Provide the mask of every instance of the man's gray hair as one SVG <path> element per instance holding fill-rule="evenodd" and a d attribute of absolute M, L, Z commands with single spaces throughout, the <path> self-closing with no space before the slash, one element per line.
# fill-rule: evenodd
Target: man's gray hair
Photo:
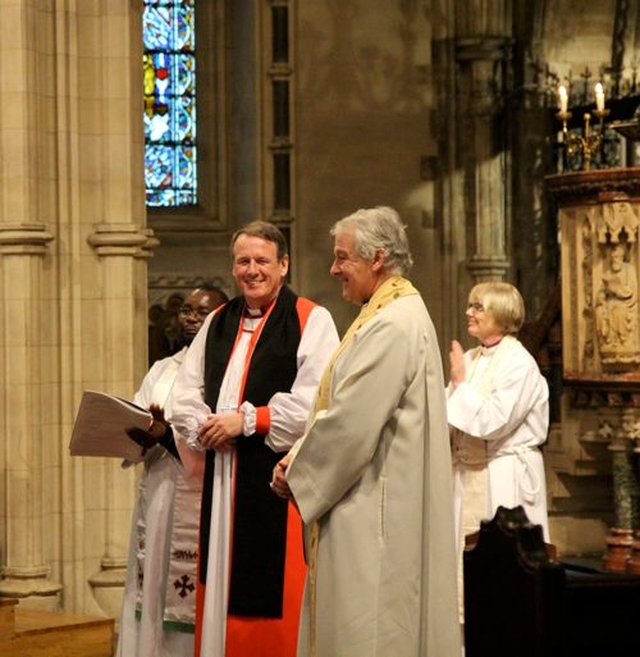
<path fill-rule="evenodd" d="M 388 273 L 402 275 L 406 274 L 414 263 L 411 255 L 405 226 L 402 222 L 397 211 L 390 207 L 384 206 L 378 206 L 373 208 L 360 209 L 336 222 L 330 232 L 333 237 L 339 232 L 351 232 L 354 237 L 356 254 L 365 259 L 373 259 L 377 250 L 382 250 L 385 254 L 385 269 Z"/>

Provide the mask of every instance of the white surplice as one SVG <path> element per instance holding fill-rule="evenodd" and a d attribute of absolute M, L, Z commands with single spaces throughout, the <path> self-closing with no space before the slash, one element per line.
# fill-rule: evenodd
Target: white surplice
<path fill-rule="evenodd" d="M 545 540 L 549 541 L 545 474 L 542 454 L 539 448 L 547 439 L 549 420 L 549 395 L 548 386 L 533 357 L 517 339 L 507 335 L 498 345 L 490 348 L 478 347 L 464 353 L 467 380 L 453 389 L 450 385 L 447 390 L 447 415 L 451 426 L 454 469 L 454 489 L 458 545 L 462 545 L 463 535 L 478 530 L 479 526 L 462 528 L 461 524 L 465 505 L 477 507 L 476 518 L 491 519 L 500 505 L 510 508 L 522 504 L 530 521 L 541 525 Z M 480 499 L 465 487 L 465 478 L 473 479 L 478 472 L 485 478 L 484 496 Z"/>
<path fill-rule="evenodd" d="M 162 447 L 156 446 L 149 451 L 146 457 L 138 488 L 131 529 L 128 563 L 122 617 L 116 657 L 181 657 L 192 654 L 194 646 L 195 598 L 199 515 L 201 484 L 197 479 L 187 479 L 181 464 Z M 134 398 L 135 403 L 145 408 L 155 403 L 163 408 L 167 419 L 171 419 L 171 393 L 178 371 L 186 352 L 186 348 L 173 356 L 157 361 L 148 372 Z"/>

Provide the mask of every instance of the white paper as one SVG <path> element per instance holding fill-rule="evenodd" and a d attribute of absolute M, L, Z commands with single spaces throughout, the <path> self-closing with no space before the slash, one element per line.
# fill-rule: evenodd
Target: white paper
<path fill-rule="evenodd" d="M 134 463 L 142 461 L 143 448 L 126 434 L 127 429 L 137 428 L 147 431 L 150 427 L 152 416 L 150 412 L 129 401 L 101 392 L 86 390 L 83 394 L 77 414 L 69 447 L 71 456 L 118 457 Z"/>

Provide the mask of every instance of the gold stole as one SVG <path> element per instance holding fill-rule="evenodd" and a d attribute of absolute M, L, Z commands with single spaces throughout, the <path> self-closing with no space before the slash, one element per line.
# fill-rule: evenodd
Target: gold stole
<path fill-rule="evenodd" d="M 339 357 L 344 351 L 360 328 L 375 316 L 377 312 L 396 299 L 404 296 L 419 295 L 418 290 L 405 278 L 394 275 L 384 281 L 374 293 L 370 300 L 362 308 L 359 314 L 348 329 L 326 368 L 319 385 L 313 412 L 314 416 L 319 412 L 328 408 L 334 367 Z M 317 557 L 319 534 L 319 526 L 318 521 L 313 521 L 308 528 L 308 574 L 310 617 L 310 657 L 317 657 L 317 635 L 316 612 L 317 607 L 316 592 L 317 570 Z"/>

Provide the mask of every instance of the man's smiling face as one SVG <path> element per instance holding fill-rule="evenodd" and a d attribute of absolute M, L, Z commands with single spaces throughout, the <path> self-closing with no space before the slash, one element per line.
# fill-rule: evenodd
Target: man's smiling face
<path fill-rule="evenodd" d="M 278 259 L 276 243 L 264 239 L 260 237 L 245 234 L 241 234 L 233 245 L 233 265 L 232 272 L 239 290 L 243 295 L 247 304 L 251 308 L 261 308 L 267 306 L 278 294 L 288 270 L 288 256 Z"/>

